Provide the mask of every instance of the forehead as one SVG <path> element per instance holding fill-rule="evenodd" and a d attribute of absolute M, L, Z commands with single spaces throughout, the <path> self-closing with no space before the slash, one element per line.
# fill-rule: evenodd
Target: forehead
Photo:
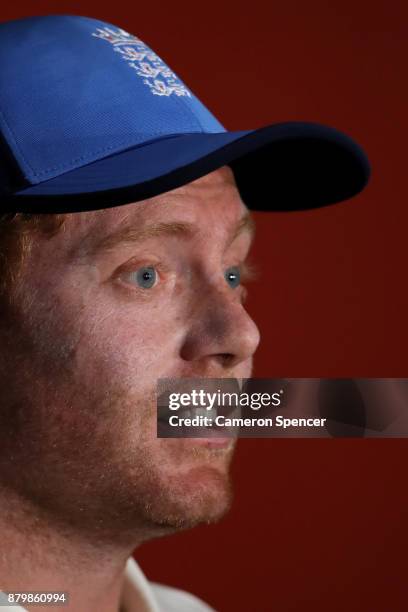
<path fill-rule="evenodd" d="M 79 243 L 83 246 L 90 246 L 94 240 L 98 240 L 113 231 L 127 225 L 133 225 L 139 227 L 158 221 L 176 220 L 196 224 L 203 233 L 218 231 L 227 232 L 248 211 L 240 198 L 231 169 L 227 167 L 223 167 L 181 187 L 147 200 L 107 209 L 75 214 L 71 215 L 67 237 L 74 248 Z"/>

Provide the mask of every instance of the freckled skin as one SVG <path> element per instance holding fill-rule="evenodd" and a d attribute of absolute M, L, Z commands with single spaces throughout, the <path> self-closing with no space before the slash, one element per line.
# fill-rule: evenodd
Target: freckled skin
<path fill-rule="evenodd" d="M 222 517 L 231 504 L 231 491 L 228 470 L 234 448 L 216 450 L 198 446 L 185 439 L 156 439 L 156 379 L 181 376 L 246 377 L 251 375 L 252 357 L 260 339 L 258 330 L 241 303 L 241 288 L 232 289 L 223 277 L 226 268 L 245 258 L 249 245 L 248 235 L 243 235 L 224 253 L 225 237 L 246 210 L 238 195 L 231 170 L 225 167 L 175 191 L 145 201 L 109 209 L 69 215 L 64 231 L 49 239 L 39 236 L 26 262 L 16 296 L 12 324 L 1 331 L 0 368 L 1 398 L 0 500 L 7 497 L 14 516 L 19 516 L 19 509 L 27 507 L 30 518 L 19 526 L 29 534 L 34 520 L 53 526 L 54 531 L 114 549 L 120 548 L 124 560 L 140 541 Z M 142 246 L 126 245 L 89 262 L 67 257 L 74 249 L 85 245 L 83 236 L 91 227 L 93 237 L 101 237 L 127 218 L 138 227 L 156 221 L 186 221 L 198 224 L 200 231 L 193 241 L 183 241 L 178 237 L 151 237 Z M 117 272 L 126 263 L 135 260 L 134 270 L 152 259 L 163 261 L 167 267 L 155 288 L 142 290 L 127 273 L 118 279 Z M 54 535 L 46 534 L 51 549 Z"/>

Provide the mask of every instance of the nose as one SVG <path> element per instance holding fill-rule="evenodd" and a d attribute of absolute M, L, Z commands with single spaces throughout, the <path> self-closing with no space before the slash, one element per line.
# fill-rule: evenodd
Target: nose
<path fill-rule="evenodd" d="M 212 367 L 221 368 L 229 370 L 246 361 L 251 359 L 257 348 L 260 340 L 260 334 L 257 326 L 242 304 L 234 289 L 229 288 L 223 289 L 213 287 L 206 294 L 204 298 L 201 296 L 197 299 L 187 332 L 181 350 L 181 356 L 184 360 L 200 364 L 200 371 L 204 370 L 203 365 L 208 370 Z"/>

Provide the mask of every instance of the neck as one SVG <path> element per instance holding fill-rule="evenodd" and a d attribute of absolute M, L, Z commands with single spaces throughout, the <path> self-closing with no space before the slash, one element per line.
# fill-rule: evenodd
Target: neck
<path fill-rule="evenodd" d="M 2 544 L 0 556 L 0 589 L 11 592 L 32 591 L 65 592 L 68 596 L 68 610 L 79 612 L 88 612 L 93 609 L 102 612 L 122 612 L 121 596 L 124 580 L 124 574 L 127 560 L 140 541 L 128 538 L 127 544 L 119 537 L 115 545 L 103 538 L 87 539 L 73 527 L 66 523 L 54 521 L 48 516 L 44 516 L 38 508 L 8 490 L 0 489 L 0 532 L 2 536 Z"/>

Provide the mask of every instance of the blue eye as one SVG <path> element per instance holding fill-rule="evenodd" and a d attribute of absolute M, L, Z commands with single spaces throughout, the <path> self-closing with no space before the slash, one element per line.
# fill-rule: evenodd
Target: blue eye
<path fill-rule="evenodd" d="M 150 288 L 155 285 L 157 275 L 156 270 L 152 267 L 142 267 L 135 273 L 137 282 L 139 286 L 146 289 Z"/>
<path fill-rule="evenodd" d="M 234 266 L 229 268 L 228 268 L 226 272 L 225 273 L 225 278 L 228 284 L 233 288 L 235 288 L 240 285 L 241 279 L 239 266 Z"/>

